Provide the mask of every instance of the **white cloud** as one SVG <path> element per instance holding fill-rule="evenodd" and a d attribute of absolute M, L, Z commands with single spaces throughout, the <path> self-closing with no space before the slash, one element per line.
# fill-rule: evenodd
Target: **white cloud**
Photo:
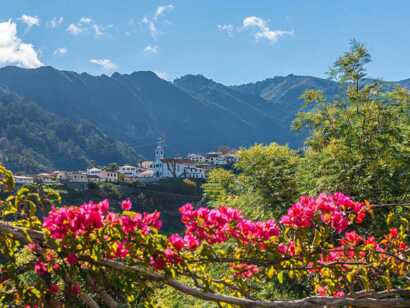
<path fill-rule="evenodd" d="M 66 54 L 68 50 L 67 49 L 63 47 L 64 48 L 58 48 L 54 51 L 54 55 L 64 55 Z"/>
<path fill-rule="evenodd" d="M 92 27 L 94 31 L 96 36 L 99 37 L 104 35 L 104 33 L 100 26 L 96 24 L 93 24 Z"/>
<path fill-rule="evenodd" d="M 293 35 L 294 33 L 293 31 L 273 30 L 270 29 L 268 25 L 267 21 L 266 21 L 259 17 L 253 16 L 249 16 L 251 17 L 246 17 L 243 21 L 243 27 L 244 29 L 249 28 L 254 28 L 258 31 L 254 34 L 256 40 L 265 39 L 273 43 L 274 43 L 284 36 Z"/>
<path fill-rule="evenodd" d="M 61 17 L 53 17 L 47 24 L 48 27 L 52 28 L 56 28 L 61 25 L 64 21 L 64 17 L 60 16 Z"/>
<path fill-rule="evenodd" d="M 156 24 L 155 22 L 151 20 L 146 17 L 145 17 L 142 19 L 142 23 L 147 25 L 150 33 L 153 38 L 156 39 L 159 34 L 159 31 L 157 29 Z"/>
<path fill-rule="evenodd" d="M 0 23 L 0 66 L 11 65 L 15 65 L 20 67 L 29 68 L 34 68 L 44 65 L 39 59 L 37 53 L 31 44 L 24 43 L 17 35 L 17 31 L 16 24 L 10 20 L 8 21 Z"/>
<path fill-rule="evenodd" d="M 144 53 L 149 54 L 157 54 L 159 51 L 159 46 L 155 45 L 148 45 L 143 49 Z"/>
<path fill-rule="evenodd" d="M 104 71 L 108 73 L 114 71 L 119 67 L 109 59 L 91 59 L 90 62 L 94 64 L 99 65 L 102 69 Z"/>
<path fill-rule="evenodd" d="M 218 30 L 218 31 L 227 33 L 228 35 L 228 36 L 232 37 L 235 30 L 234 26 L 230 24 L 227 24 L 223 25 L 219 25 L 217 26 Z"/>
<path fill-rule="evenodd" d="M 174 6 L 170 4 L 170 5 L 158 6 L 152 18 L 145 17 L 142 19 L 142 23 L 147 25 L 149 31 L 153 39 L 155 39 L 159 36 L 160 32 L 158 30 L 157 26 L 160 17 L 165 15 L 168 12 L 174 9 Z"/>
<path fill-rule="evenodd" d="M 93 23 L 93 20 L 89 17 L 82 17 L 79 22 L 81 24 L 89 24 Z"/>
<path fill-rule="evenodd" d="M 27 30 L 29 30 L 34 26 L 39 26 L 40 24 L 40 20 L 37 16 L 23 15 L 18 19 L 27 26 Z"/>
<path fill-rule="evenodd" d="M 92 18 L 88 17 L 82 17 L 78 22 L 74 24 L 74 23 L 71 24 L 67 27 L 67 31 L 73 35 L 78 35 L 82 33 L 94 33 L 96 37 L 100 37 L 104 35 L 104 27 L 101 26 L 96 23 Z"/>
<path fill-rule="evenodd" d="M 67 31 L 73 35 L 77 35 L 84 31 L 82 28 L 74 24 L 70 24 L 67 28 Z"/>
<path fill-rule="evenodd" d="M 160 16 L 165 14 L 165 13 L 174 9 L 174 7 L 171 3 L 170 5 L 159 6 L 156 11 L 154 15 L 154 20 L 157 21 Z"/>

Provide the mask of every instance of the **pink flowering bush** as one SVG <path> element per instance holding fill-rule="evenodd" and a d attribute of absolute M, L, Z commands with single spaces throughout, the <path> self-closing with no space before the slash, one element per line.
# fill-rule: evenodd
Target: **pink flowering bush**
<path fill-rule="evenodd" d="M 372 208 L 368 203 L 355 201 L 341 193 L 321 194 L 317 197 L 303 196 L 280 218 L 261 221 L 249 220 L 237 209 L 224 206 L 213 209 L 186 204 L 179 209 L 185 232 L 166 235 L 161 233 L 160 212 L 142 213 L 134 211 L 131 200 L 123 200 L 120 213 L 111 212 L 109 201 L 88 202 L 78 206 L 58 207 L 54 205 L 42 221 L 33 214 L 15 222 L 0 222 L 1 236 L 5 244 L 0 249 L 1 253 L 15 258 L 24 252 L 30 256 L 23 267 L 36 277 L 33 283 L 25 285 L 15 281 L 15 273 L 23 268 L 15 262 L 10 262 L 0 268 L 0 294 L 7 294 L 0 299 L 0 303 L 12 302 L 18 305 L 23 304 L 33 307 L 49 306 L 63 298 L 87 304 L 91 300 L 105 303 L 108 307 L 115 300 L 133 306 L 137 289 L 152 287 L 152 281 L 161 281 L 174 287 L 177 280 L 188 282 L 197 288 L 196 292 L 220 293 L 236 297 L 259 298 L 258 286 L 272 286 L 277 289 L 291 285 L 300 285 L 309 294 L 326 297 L 341 298 L 367 290 L 387 290 L 393 287 L 403 287 L 410 286 L 407 280 L 410 263 L 406 220 L 402 217 L 400 225 L 392 226 L 387 234 L 378 237 L 367 233 L 360 234 L 357 227 L 365 222 Z M 12 207 L 11 203 L 4 203 L 3 208 Z M 107 289 L 102 294 L 102 286 Z"/>

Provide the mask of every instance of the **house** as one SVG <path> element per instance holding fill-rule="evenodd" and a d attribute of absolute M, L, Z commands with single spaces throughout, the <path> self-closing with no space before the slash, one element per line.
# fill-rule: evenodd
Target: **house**
<path fill-rule="evenodd" d="M 189 154 L 188 153 L 187 158 L 197 163 L 205 163 L 206 161 L 206 157 L 200 154 L 199 154 L 191 153 L 193 154 Z"/>
<path fill-rule="evenodd" d="M 78 183 L 86 183 L 88 182 L 88 178 L 86 172 L 78 171 L 70 171 L 66 173 L 67 177 L 67 179 L 69 182 Z"/>
<path fill-rule="evenodd" d="M 101 181 L 108 182 L 118 182 L 118 173 L 113 171 L 102 170 L 99 175 L 99 177 L 103 180 Z"/>
<path fill-rule="evenodd" d="M 34 178 L 29 176 L 14 176 L 15 183 L 18 185 L 22 185 L 33 184 L 34 182 Z"/>
<path fill-rule="evenodd" d="M 206 158 L 207 162 L 213 165 L 226 165 L 227 163 L 227 161 L 225 157 L 222 153 L 216 152 L 209 152 L 208 154 L 207 152 Z"/>
<path fill-rule="evenodd" d="M 196 166 L 194 167 L 189 167 L 185 168 L 185 176 L 186 178 L 197 179 L 205 179 L 206 177 L 206 170 L 207 169 Z"/>
<path fill-rule="evenodd" d="M 95 168 L 91 168 L 87 169 L 87 171 L 86 172 L 88 176 L 99 176 L 102 171 L 101 169 L 97 168 L 93 167 Z"/>
<path fill-rule="evenodd" d="M 137 168 L 135 166 L 125 165 L 119 167 L 118 172 L 124 175 L 132 177 L 136 177 L 137 175 Z"/>
<path fill-rule="evenodd" d="M 63 171 L 56 171 L 54 172 L 53 172 L 57 181 L 64 181 L 68 180 L 67 172 Z"/>
<path fill-rule="evenodd" d="M 55 173 L 39 173 L 41 174 L 37 174 L 35 177 L 36 182 L 38 182 L 46 184 L 56 184 L 56 177 Z"/>
<path fill-rule="evenodd" d="M 202 169 L 197 167 L 197 163 L 191 159 L 183 158 L 164 158 L 164 149 L 161 143 L 159 143 L 156 148 L 155 153 L 155 158 L 153 171 L 154 177 L 161 178 L 167 178 L 171 177 L 178 178 L 188 178 L 186 177 L 205 178 L 205 173 Z"/>
<path fill-rule="evenodd" d="M 104 180 L 98 176 L 96 175 L 87 175 L 88 181 L 90 183 L 99 183 L 104 182 Z"/>
<path fill-rule="evenodd" d="M 138 173 L 137 176 L 139 178 L 150 178 L 154 176 L 154 171 L 151 169 L 147 169 L 149 170 L 144 170 Z"/>
<path fill-rule="evenodd" d="M 140 161 L 138 165 L 140 165 L 138 166 L 144 169 L 151 169 L 153 168 L 153 164 L 154 162 L 150 160 L 144 160 Z"/>

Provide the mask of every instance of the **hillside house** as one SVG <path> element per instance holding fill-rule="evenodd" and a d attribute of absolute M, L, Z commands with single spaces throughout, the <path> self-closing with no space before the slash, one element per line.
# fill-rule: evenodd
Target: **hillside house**
<path fill-rule="evenodd" d="M 136 177 L 137 175 L 137 167 L 128 165 L 124 165 L 119 167 L 118 172 L 122 174 L 123 175 L 131 177 Z"/>
<path fill-rule="evenodd" d="M 18 185 L 22 185 L 33 184 L 34 182 L 34 178 L 29 176 L 14 176 L 15 183 Z"/>
<path fill-rule="evenodd" d="M 178 178 L 205 178 L 205 172 L 203 169 L 196 167 L 197 163 L 195 161 L 185 158 L 164 158 L 164 150 L 163 145 L 159 143 L 155 151 L 155 158 L 153 172 L 154 170 L 154 176 L 158 178 L 167 178 L 171 177 Z"/>

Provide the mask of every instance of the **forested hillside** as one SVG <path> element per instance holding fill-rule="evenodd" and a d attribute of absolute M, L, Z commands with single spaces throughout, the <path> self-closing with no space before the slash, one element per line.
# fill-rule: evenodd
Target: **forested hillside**
<path fill-rule="evenodd" d="M 106 164 L 114 161 L 119 162 L 136 162 L 138 157 L 135 151 L 125 144 L 114 140 L 106 135 L 101 130 L 91 123 L 83 120 L 77 121 L 68 120 L 46 111 L 35 103 L 22 99 L 16 95 L 0 91 L 0 160 L 13 170 L 31 173 L 47 170 L 58 169 L 65 169 L 69 170 L 87 167 L 94 163 L 99 164 Z"/>

